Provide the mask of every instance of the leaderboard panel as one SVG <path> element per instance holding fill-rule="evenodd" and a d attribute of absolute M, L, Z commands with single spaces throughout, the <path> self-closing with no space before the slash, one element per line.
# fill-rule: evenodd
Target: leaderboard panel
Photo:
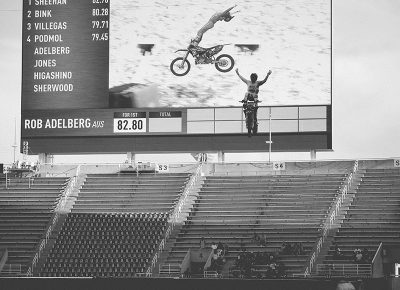
<path fill-rule="evenodd" d="M 23 0 L 23 22 L 22 26 L 23 36 L 22 105 L 23 110 L 49 109 L 54 110 L 61 109 L 104 108 L 108 107 L 109 41 L 109 5 L 108 0 Z"/>

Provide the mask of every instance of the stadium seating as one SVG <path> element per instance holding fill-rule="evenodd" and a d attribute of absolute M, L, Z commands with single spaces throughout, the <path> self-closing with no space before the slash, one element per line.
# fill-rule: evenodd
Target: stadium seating
<path fill-rule="evenodd" d="M 399 209 L 400 199 L 400 169 L 367 169 L 361 182 L 357 192 L 356 197 L 347 213 L 346 218 L 336 234 L 334 240 L 324 261 L 325 264 L 355 264 L 353 257 L 353 251 L 356 249 L 368 249 L 369 255 L 367 262 L 370 263 L 380 243 L 396 244 L 400 246 L 400 213 Z M 339 247 L 345 257 L 339 258 L 334 257 L 335 246 Z"/>
<path fill-rule="evenodd" d="M 41 271 L 41 276 L 68 277 L 133 277 L 137 273 L 142 273 L 146 271 L 149 262 L 165 230 L 168 213 L 144 213 L 94 214 L 70 213 L 67 218 L 52 250 L 49 255 L 45 264 Z"/>
<path fill-rule="evenodd" d="M 173 208 L 175 203 L 181 194 L 190 175 L 186 173 L 178 173 L 174 174 L 142 174 L 138 175 L 134 174 L 89 174 L 83 187 L 80 192 L 79 197 L 72 210 L 75 213 L 101 213 L 124 212 L 130 213 L 133 212 L 169 212 Z"/>
<path fill-rule="evenodd" d="M 56 242 L 39 274 L 43 276 L 68 277 L 83 277 L 87 276 L 106 277 L 132 277 L 139 273 L 145 272 L 166 229 L 168 217 L 181 195 L 190 177 L 190 173 L 164 174 L 156 174 L 92 174 L 88 175 L 79 195 L 58 236 Z"/>
<path fill-rule="evenodd" d="M 197 195 L 193 195 L 194 205 L 184 225 L 175 229 L 159 262 L 174 269 L 182 262 L 189 248 L 200 248 L 200 241 L 204 238 L 206 248 L 211 248 L 211 244 L 220 242 L 229 246 L 222 272 L 224 277 L 230 277 L 236 257 L 243 251 L 278 253 L 278 262 L 283 264 L 288 277 L 303 274 L 313 248 L 321 235 L 321 227 L 347 176 L 347 168 L 336 168 L 331 173 L 313 172 L 295 173 L 288 170 L 282 174 L 268 173 L 260 175 L 225 174 L 221 173 L 206 175 Z M 190 177 L 189 173 L 146 174 L 89 174 L 77 197 L 71 212 L 53 235 L 56 239 L 50 245 L 34 273 L 41 276 L 60 277 L 133 277 L 145 272 L 165 232 L 169 215 L 176 205 Z M 352 258 L 354 249 L 368 249 L 371 260 L 380 242 L 400 245 L 400 215 L 398 209 L 400 198 L 400 169 L 359 169 L 363 177 L 343 222 L 333 238 L 332 244 L 325 246 L 324 254 L 319 257 L 326 264 L 355 264 Z M 67 182 L 66 178 L 36 178 L 32 179 L 24 178 L 12 178 L 6 189 L 4 178 L 0 180 L 0 249 L 8 248 L 8 271 L 25 273 L 52 218 L 54 209 Z M 303 254 L 282 254 L 281 249 L 283 242 L 292 243 L 302 243 Z M 338 259 L 334 258 L 335 245 L 341 249 L 346 258 Z M 261 242 L 254 237 L 266 237 L 266 243 Z M 253 269 L 266 269 L 261 265 L 255 265 Z"/>
<path fill-rule="evenodd" d="M 33 178 L 12 178 L 8 180 L 6 189 L 6 183 L 5 179 L 0 179 L 0 248 L 8 248 L 8 257 L 7 264 L 19 268 L 21 273 L 25 273 L 32 259 L 41 240 L 45 236 L 45 231 L 52 216 L 55 207 L 66 183 L 66 178 L 44 178 L 37 177 Z M 6 272 L 2 274 L 8 275 Z"/>
<path fill-rule="evenodd" d="M 179 234 L 163 264 L 180 264 L 189 248 L 199 247 L 200 240 L 203 236 L 209 248 L 212 242 L 221 242 L 229 246 L 229 252 L 223 271 L 224 276 L 228 274 L 228 270 L 239 253 L 243 245 L 247 251 L 278 252 L 284 242 L 292 243 L 301 242 L 304 249 L 303 255 L 279 255 L 279 261 L 285 264 L 287 275 L 304 272 L 306 260 L 319 235 L 319 231 L 329 208 L 339 191 L 340 186 L 346 178 L 346 174 L 282 175 L 256 176 L 207 176 L 197 201 L 186 224 L 181 230 Z M 267 238 L 266 246 L 260 244 L 254 240 L 254 234 L 261 236 L 265 234 Z"/>

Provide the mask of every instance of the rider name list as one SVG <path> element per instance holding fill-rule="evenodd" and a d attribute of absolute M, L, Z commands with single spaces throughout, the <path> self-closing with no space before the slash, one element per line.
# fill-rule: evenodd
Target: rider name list
<path fill-rule="evenodd" d="M 23 64 L 22 87 L 22 110 L 36 109 L 95 108 L 101 108 L 106 106 L 108 102 L 107 96 L 108 90 L 108 59 L 109 7 L 108 1 L 96 1 L 60 0 L 24 0 L 23 11 Z M 95 25 L 99 20 L 108 24 L 101 27 Z"/>

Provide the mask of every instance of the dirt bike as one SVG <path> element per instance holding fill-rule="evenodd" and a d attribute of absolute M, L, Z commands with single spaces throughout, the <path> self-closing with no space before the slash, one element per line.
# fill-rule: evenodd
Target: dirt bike
<path fill-rule="evenodd" d="M 244 112 L 246 120 L 246 127 L 248 131 L 248 137 L 252 137 L 252 134 L 256 134 L 258 130 L 258 122 L 256 116 L 256 114 L 257 104 L 261 102 L 262 101 L 255 101 L 251 100 L 245 101 L 239 101 L 243 103 L 244 103 Z"/>
<path fill-rule="evenodd" d="M 181 49 L 174 52 L 184 51 L 185 53 L 184 57 L 180 57 L 176 58 L 172 61 L 170 65 L 170 69 L 173 74 L 177 76 L 184 76 L 189 72 L 191 67 L 190 63 L 187 59 L 190 53 L 194 57 L 196 66 L 198 64 L 214 64 L 217 70 L 221 72 L 229 72 L 234 66 L 234 59 L 230 55 L 226 54 L 222 54 L 215 58 L 216 54 L 220 52 L 223 49 L 224 45 L 219 45 L 208 48 L 203 48 L 190 44 L 187 49 Z"/>

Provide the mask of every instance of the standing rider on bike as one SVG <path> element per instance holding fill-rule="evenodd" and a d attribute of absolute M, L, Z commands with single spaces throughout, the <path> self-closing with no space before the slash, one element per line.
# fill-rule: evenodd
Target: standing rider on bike
<path fill-rule="evenodd" d="M 237 67 L 236 72 L 239 77 L 247 86 L 247 91 L 243 100 L 243 109 L 245 112 L 247 101 L 252 99 L 255 103 L 256 107 L 254 112 L 255 116 L 255 121 L 257 125 L 257 111 L 258 107 L 257 105 L 258 101 L 258 97 L 259 87 L 265 83 L 268 79 L 269 75 L 273 72 L 270 69 L 263 81 L 257 81 L 258 77 L 256 73 L 252 73 L 250 76 L 250 80 L 245 79 L 244 77 L 240 75 L 238 68 Z"/>

